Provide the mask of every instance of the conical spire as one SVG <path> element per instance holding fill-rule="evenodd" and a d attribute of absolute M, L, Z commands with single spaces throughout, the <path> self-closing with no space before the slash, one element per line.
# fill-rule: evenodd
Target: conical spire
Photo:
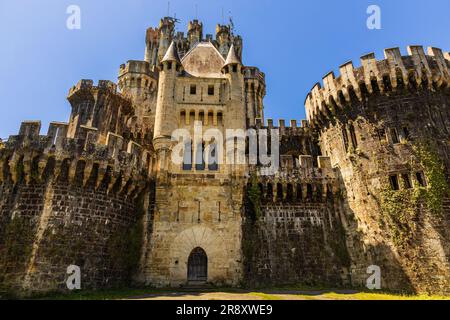
<path fill-rule="evenodd" d="M 181 63 L 176 46 L 174 42 L 172 40 L 172 42 L 163 58 L 162 57 L 161 63 L 164 62 L 172 62 L 174 61 L 180 64 L 182 64 Z"/>
<path fill-rule="evenodd" d="M 239 58 L 237 56 L 234 48 L 234 44 L 232 44 L 229 51 L 227 58 L 225 62 L 224 67 L 229 65 L 236 64 L 241 64 L 241 62 Z"/>

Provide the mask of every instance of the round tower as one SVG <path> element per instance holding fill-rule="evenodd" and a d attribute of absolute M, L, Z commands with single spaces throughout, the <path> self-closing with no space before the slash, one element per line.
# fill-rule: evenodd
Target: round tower
<path fill-rule="evenodd" d="M 246 120 L 244 96 L 244 83 L 243 66 L 240 60 L 237 56 L 233 44 L 230 49 L 222 70 L 228 80 L 229 89 L 226 95 L 226 100 L 228 100 L 228 106 L 227 115 L 225 123 L 227 128 L 232 129 L 246 129 Z"/>
<path fill-rule="evenodd" d="M 315 133 L 323 155 L 329 156 L 334 167 L 338 168 L 343 191 L 342 218 L 347 221 L 347 245 L 352 248 L 352 280 L 354 285 L 365 285 L 369 265 L 375 265 L 381 268 L 382 287 L 392 289 L 409 288 L 414 291 L 445 292 L 450 286 L 450 269 L 448 263 L 450 256 L 450 215 L 448 195 L 448 174 L 450 166 L 450 150 L 448 142 L 450 138 L 450 116 L 449 65 L 448 54 L 444 55 L 440 49 L 430 47 L 427 55 L 421 46 L 410 46 L 408 50 L 409 56 L 402 56 L 398 48 L 385 49 L 385 60 L 377 61 L 373 53 L 361 57 L 361 67 L 355 69 L 351 62 L 341 65 L 338 78 L 332 72 L 323 77 L 323 87 L 317 83 L 308 95 L 305 104 L 307 117 Z"/>
<path fill-rule="evenodd" d="M 223 57 L 226 57 L 229 52 L 231 44 L 231 36 L 230 27 L 226 25 L 222 25 L 218 24 L 216 27 L 216 40 L 218 45 L 218 49 L 220 53 L 221 53 Z"/>
<path fill-rule="evenodd" d="M 161 61 L 159 65 L 160 72 L 159 75 L 159 85 L 157 101 L 156 112 L 154 135 L 154 145 L 156 150 L 158 151 L 162 149 L 169 148 L 172 134 L 177 127 L 177 113 L 175 107 L 175 86 L 176 78 L 182 67 L 175 43 L 173 41 L 166 54 Z"/>
<path fill-rule="evenodd" d="M 158 51 L 158 61 L 155 63 L 159 63 L 166 53 L 173 39 L 175 27 L 175 22 L 173 18 L 169 17 L 163 17 L 165 18 L 161 19 L 160 24 L 158 30 L 158 38 L 159 42 Z"/>
<path fill-rule="evenodd" d="M 190 46 L 190 48 L 192 48 L 198 43 L 202 41 L 203 37 L 203 24 L 197 20 L 194 20 L 189 22 L 188 27 L 188 38 Z"/>
<path fill-rule="evenodd" d="M 130 98 L 132 102 L 134 111 L 132 119 L 129 120 L 128 125 L 135 141 L 143 145 L 150 145 L 153 138 L 153 129 L 155 120 L 157 93 L 158 82 L 157 81 L 157 75 L 151 71 L 151 65 L 145 61 L 136 61 L 132 60 L 120 66 L 118 81 L 119 87 L 123 95 Z"/>
<path fill-rule="evenodd" d="M 152 70 L 157 66 L 158 62 L 158 55 L 159 37 L 159 33 L 157 29 L 152 28 L 148 28 L 146 32 L 146 43 L 145 56 L 144 60 L 150 64 Z"/>

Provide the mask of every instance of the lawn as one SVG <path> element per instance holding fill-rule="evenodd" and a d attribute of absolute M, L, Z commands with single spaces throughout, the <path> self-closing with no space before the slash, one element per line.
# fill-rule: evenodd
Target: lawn
<path fill-rule="evenodd" d="M 416 295 L 401 294 L 385 292 L 348 290 L 339 289 L 307 288 L 275 288 L 252 290 L 221 288 L 204 290 L 196 290 L 182 289 L 178 290 L 170 289 L 152 289 L 148 288 L 136 289 L 107 290 L 103 291 L 79 291 L 68 294 L 56 294 L 43 297 L 36 297 L 36 299 L 65 300 L 107 300 L 122 299 L 145 300 L 450 300 L 450 296 L 428 295 L 424 294 Z"/>

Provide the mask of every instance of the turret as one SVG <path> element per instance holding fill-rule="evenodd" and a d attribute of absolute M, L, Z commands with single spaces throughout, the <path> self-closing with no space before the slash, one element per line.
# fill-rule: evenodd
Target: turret
<path fill-rule="evenodd" d="M 80 80 L 77 85 L 71 88 L 68 97 L 72 110 L 69 122 L 68 134 L 68 138 L 78 138 L 84 135 L 85 130 L 91 130 L 97 132 L 97 139 L 99 143 L 105 143 L 108 132 L 121 135 L 125 129 L 126 118 L 132 113 L 131 100 L 117 92 L 117 85 L 110 81 L 100 80 L 97 86 L 93 86 L 93 80 Z"/>
<path fill-rule="evenodd" d="M 161 19 L 160 24 L 158 29 L 159 33 L 158 35 L 159 39 L 158 57 L 158 61 L 159 61 L 163 58 L 167 51 L 169 47 L 169 46 L 173 39 L 175 26 L 175 22 L 173 18 L 168 17 L 164 17 L 166 18 Z"/>
<path fill-rule="evenodd" d="M 182 67 L 175 43 L 173 41 L 166 54 L 162 59 L 159 65 L 160 72 L 159 77 L 159 84 L 156 113 L 154 136 L 155 149 L 158 150 L 167 147 L 170 142 L 171 136 L 177 125 L 177 119 L 175 105 L 175 100 L 174 91 L 177 74 L 181 71 Z"/>
<path fill-rule="evenodd" d="M 146 32 L 146 43 L 145 56 L 144 60 L 150 64 L 151 68 L 152 69 L 153 69 L 157 66 L 158 62 L 158 57 L 159 37 L 159 33 L 157 29 L 149 28 Z"/>
<path fill-rule="evenodd" d="M 219 23 L 216 27 L 216 40 L 218 45 L 218 49 L 220 53 L 221 53 L 223 57 L 226 57 L 229 52 L 231 44 L 231 36 L 230 27 L 225 25 L 221 25 Z"/>
<path fill-rule="evenodd" d="M 436 212 L 448 212 L 446 193 L 441 193 L 436 204 L 430 204 L 426 198 L 436 193 L 436 177 L 442 181 L 445 189 L 450 166 L 448 141 L 450 137 L 448 108 L 450 79 L 449 65 L 442 50 L 429 47 L 427 55 L 422 46 L 408 46 L 408 55 L 402 55 L 399 48 L 384 49 L 384 59 L 377 59 L 373 53 L 362 56 L 359 68 L 351 62 L 343 64 L 336 75 L 331 71 L 323 77 L 323 85 L 317 83 L 308 95 L 305 105 L 308 120 L 321 152 L 329 157 L 332 166 L 338 168 L 341 189 L 345 195 L 348 237 L 352 239 L 352 249 L 349 255 L 352 261 L 351 280 L 354 285 L 364 285 L 367 278 L 366 268 L 357 266 L 377 265 L 383 270 L 391 270 L 383 276 L 382 284 L 384 288 L 395 289 L 410 286 L 417 291 L 449 287 L 450 271 L 447 263 L 448 255 L 439 260 L 434 253 L 446 245 L 440 244 L 433 248 L 427 247 L 427 239 L 439 237 L 439 231 L 430 232 L 422 222 L 436 218 Z M 435 270 L 443 270 L 435 273 L 428 272 L 431 261 Z M 420 249 L 420 259 L 409 253 Z M 435 224 L 446 224 L 441 217 Z M 429 157 L 439 165 L 430 165 Z"/>
<path fill-rule="evenodd" d="M 189 22 L 188 27 L 188 39 L 190 44 L 190 48 L 194 47 L 197 43 L 201 42 L 203 38 L 203 24 L 197 20 L 194 20 Z"/>
<path fill-rule="evenodd" d="M 263 120 L 264 118 L 264 109 L 263 100 L 265 96 L 266 91 L 265 80 L 265 74 L 255 67 L 247 67 L 247 65 L 244 69 L 245 88 L 247 116 L 248 120 L 248 124 L 251 126 L 255 125 L 255 119 L 259 118 Z"/>
<path fill-rule="evenodd" d="M 143 145 L 150 144 L 153 137 L 153 130 L 156 108 L 157 86 L 158 86 L 157 77 L 155 73 L 151 71 L 152 67 L 147 61 L 141 61 L 129 60 L 126 64 L 122 64 L 119 71 L 118 84 L 123 95 L 130 98 L 133 102 L 134 114 L 132 118 L 128 123 L 129 128 L 134 136 L 134 140 Z"/>
<path fill-rule="evenodd" d="M 227 128 L 233 129 L 246 128 L 246 123 L 245 104 L 243 97 L 244 80 L 243 71 L 243 66 L 240 60 L 237 56 L 233 44 L 230 49 L 222 70 L 229 82 L 230 89 L 228 93 L 228 113 L 229 115 L 226 120 Z"/>

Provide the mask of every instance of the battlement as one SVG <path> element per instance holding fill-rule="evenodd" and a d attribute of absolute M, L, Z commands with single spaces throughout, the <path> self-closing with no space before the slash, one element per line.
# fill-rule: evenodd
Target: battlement
<path fill-rule="evenodd" d="M 55 167 L 55 175 L 61 175 L 61 166 L 66 165 L 68 172 L 68 183 L 76 181 L 76 171 L 81 161 L 83 164 L 84 178 L 83 182 L 85 186 L 93 169 L 98 171 L 95 187 L 98 188 L 107 174 L 110 181 L 108 190 L 113 189 L 113 184 L 120 178 L 122 182 L 121 190 L 127 183 L 142 187 L 146 180 L 151 174 L 153 159 L 152 155 L 138 144 L 133 141 L 126 143 L 124 138 L 109 132 L 105 145 L 97 142 L 97 129 L 84 126 L 76 138 L 67 138 L 69 123 L 55 122 L 50 123 L 47 134 L 40 136 L 41 121 L 25 121 L 21 125 L 18 135 L 9 137 L 0 151 L 0 166 L 1 170 L 0 181 L 11 180 L 12 184 L 21 181 L 20 175 L 26 183 L 41 181 L 50 160 Z"/>
<path fill-rule="evenodd" d="M 339 76 L 335 76 L 334 72 L 330 72 L 323 77 L 323 86 L 317 82 L 305 99 L 305 106 L 307 118 L 313 126 L 321 115 L 329 112 L 333 112 L 337 107 L 342 108 L 346 103 L 350 103 L 353 98 L 361 101 L 367 96 L 375 93 L 384 94 L 390 92 L 395 92 L 400 88 L 413 88 L 422 87 L 430 90 L 434 88 L 445 88 L 449 86 L 450 80 L 450 62 L 448 52 L 444 54 L 440 48 L 429 47 L 426 55 L 422 46 L 408 46 L 408 56 L 402 56 L 399 48 L 384 49 L 385 60 L 376 60 L 374 52 L 361 57 L 361 66 L 356 69 L 351 61 L 339 66 Z"/>
<path fill-rule="evenodd" d="M 150 65 L 148 62 L 144 61 L 132 60 L 130 60 L 125 64 L 120 65 L 119 76 L 120 77 L 128 73 L 144 74 L 147 75 L 151 76 L 155 76 L 153 72 L 150 69 Z"/>
<path fill-rule="evenodd" d="M 174 18 L 170 17 L 165 17 L 161 19 L 160 20 L 159 27 L 157 28 L 161 29 L 166 27 L 170 28 L 174 28 L 175 24 L 175 22 Z"/>
<path fill-rule="evenodd" d="M 114 94 L 117 94 L 117 86 L 114 82 L 107 80 L 99 80 L 97 86 L 92 85 L 94 84 L 93 80 L 87 79 L 82 79 L 74 86 L 69 90 L 69 97 L 75 95 L 77 92 L 85 90 L 99 90 L 108 91 Z"/>
<path fill-rule="evenodd" d="M 202 30 L 203 26 L 203 23 L 196 19 L 193 19 L 195 20 L 189 21 L 188 26 L 188 31 L 198 30 Z"/>
<path fill-rule="evenodd" d="M 335 169 L 332 167 L 330 158 L 321 156 L 317 158 L 317 166 L 314 165 L 313 157 L 308 155 L 303 155 L 299 157 L 299 167 L 282 167 L 273 175 L 266 175 L 265 168 L 258 168 L 256 172 L 257 174 L 257 181 L 260 186 L 265 199 L 270 202 L 276 202 L 294 198 L 306 200 L 318 199 L 322 200 L 327 198 L 330 194 L 334 195 L 338 194 L 339 186 Z"/>
<path fill-rule="evenodd" d="M 118 85 L 121 90 L 125 89 L 126 87 L 133 88 L 145 88 L 153 90 L 157 90 L 157 84 L 158 74 L 152 71 L 150 64 L 146 61 L 129 60 L 127 63 L 120 66 L 118 79 Z"/>
<path fill-rule="evenodd" d="M 231 29 L 229 25 L 225 25 L 217 24 L 216 27 L 216 37 L 221 34 L 223 33 L 224 34 L 230 35 L 231 33 Z"/>
<path fill-rule="evenodd" d="M 267 119 L 265 125 L 261 118 L 255 118 L 255 127 L 258 129 L 279 129 L 281 135 L 306 135 L 310 133 L 310 127 L 307 120 L 300 120 L 299 124 L 296 120 L 291 120 L 287 122 L 283 119 L 278 119 L 278 125 L 275 125 L 273 119 Z"/>
<path fill-rule="evenodd" d="M 260 81 L 264 86 L 265 84 L 265 73 L 259 70 L 259 68 L 255 67 L 244 67 L 243 70 L 245 80 L 254 79 Z"/>

